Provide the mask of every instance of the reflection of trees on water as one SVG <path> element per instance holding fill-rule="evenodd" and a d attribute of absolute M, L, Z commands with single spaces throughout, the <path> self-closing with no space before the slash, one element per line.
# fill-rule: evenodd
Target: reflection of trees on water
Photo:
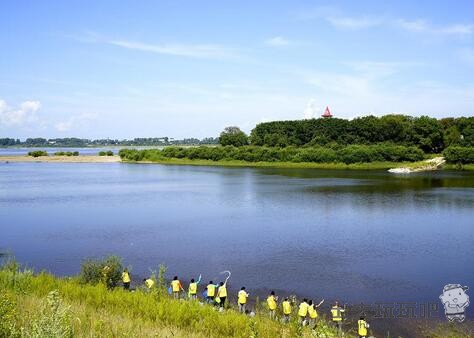
<path fill-rule="evenodd" d="M 266 177 L 282 177 L 280 183 L 284 188 L 272 190 L 272 198 L 281 198 L 287 200 L 296 200 L 301 206 L 308 205 L 324 205 L 324 204 L 341 206 L 348 205 L 362 207 L 398 207 L 411 206 L 435 208 L 455 206 L 465 208 L 470 208 L 474 206 L 474 175 L 469 173 L 433 172 L 420 173 L 411 175 L 397 176 L 379 171 L 349 171 L 301 170 L 265 170 Z M 273 184 L 278 184 L 279 179 L 270 179 Z M 292 193 L 297 195 L 303 191 L 303 195 L 291 198 Z M 266 179 L 262 175 L 263 184 Z"/>

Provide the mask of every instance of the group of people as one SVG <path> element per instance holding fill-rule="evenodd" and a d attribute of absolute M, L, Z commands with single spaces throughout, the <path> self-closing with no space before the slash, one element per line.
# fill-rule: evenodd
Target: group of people
<path fill-rule="evenodd" d="M 207 284 L 203 293 L 203 299 L 209 304 L 213 304 L 222 311 L 224 308 L 228 297 L 227 288 L 227 282 L 230 275 L 223 282 L 215 283 L 212 280 Z M 298 319 L 301 325 L 308 325 L 314 329 L 317 325 L 318 314 L 317 309 L 324 303 L 324 299 L 317 304 L 313 300 L 304 298 L 298 307 L 297 314 Z M 341 333 L 345 306 L 341 307 L 336 300 L 330 311 L 332 321 L 337 327 Z M 187 293 L 177 275 L 174 277 L 170 284 L 168 291 L 175 299 L 179 299 L 181 294 Z M 271 291 L 266 300 L 270 318 L 275 320 L 278 306 L 278 296 L 276 296 L 274 291 Z M 237 303 L 239 312 L 243 313 L 247 313 L 247 302 L 250 295 L 243 286 L 237 294 Z M 283 323 L 289 323 L 291 315 L 293 312 L 293 304 L 287 296 L 281 303 L 282 319 Z M 188 287 L 187 294 L 188 298 L 192 300 L 197 300 L 198 296 L 198 287 L 201 282 L 201 274 L 198 279 L 191 279 Z M 357 322 L 357 330 L 360 338 L 367 337 L 369 325 L 362 314 Z M 131 276 L 126 268 L 122 274 L 123 289 L 130 290 Z M 142 280 L 146 289 L 152 289 L 156 282 L 151 278 L 146 278 Z"/>

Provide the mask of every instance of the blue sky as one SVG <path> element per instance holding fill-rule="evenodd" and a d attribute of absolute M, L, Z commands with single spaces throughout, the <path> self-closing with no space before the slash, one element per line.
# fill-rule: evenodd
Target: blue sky
<path fill-rule="evenodd" d="M 0 137 L 55 137 L 120 138 L 169 136 L 178 138 L 216 136 L 227 125 L 238 125 L 248 133 L 257 122 L 285 119 L 298 119 L 320 115 L 327 104 L 335 116 L 349 118 L 369 114 L 380 115 L 394 112 L 414 115 L 447 116 L 473 116 L 474 110 L 474 3 L 470 1 L 182 1 L 40 1 L 4 0 L 0 5 Z"/>

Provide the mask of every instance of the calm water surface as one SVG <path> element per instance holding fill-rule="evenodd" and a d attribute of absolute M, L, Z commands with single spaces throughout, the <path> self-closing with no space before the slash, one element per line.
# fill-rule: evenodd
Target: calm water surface
<path fill-rule="evenodd" d="M 449 283 L 459 283 L 474 287 L 474 174 L 448 171 L 396 176 L 380 171 L 343 171 L 228 168 L 129 164 L 25 163 L 0 163 L 0 248 L 11 250 L 20 261 L 38 269 L 46 269 L 60 275 L 78 273 L 82 258 L 113 253 L 122 256 L 135 274 L 143 275 L 163 262 L 169 267 L 169 277 L 177 273 L 186 280 L 202 273 L 205 280 L 217 280 L 221 270 L 232 270 L 232 288 L 244 285 L 251 290 L 276 290 L 327 299 L 337 298 L 350 302 L 402 301 L 437 302 L 443 286 Z"/>

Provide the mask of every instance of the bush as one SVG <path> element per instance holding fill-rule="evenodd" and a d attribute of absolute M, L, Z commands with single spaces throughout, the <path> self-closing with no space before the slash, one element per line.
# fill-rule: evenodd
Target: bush
<path fill-rule="evenodd" d="M 54 155 L 57 156 L 78 156 L 79 154 L 79 152 L 77 151 L 72 152 L 68 151 L 67 152 L 61 151 L 57 152 L 55 152 Z"/>
<path fill-rule="evenodd" d="M 465 164 L 474 163 L 474 147 L 466 147 L 452 146 L 447 148 L 443 151 L 443 155 L 448 163 L 456 163 Z"/>
<path fill-rule="evenodd" d="M 16 308 L 16 304 L 13 298 L 7 293 L 2 291 L 0 295 L 0 337 L 14 337 L 19 336 L 18 331 L 16 325 L 18 318 L 18 314 Z"/>
<path fill-rule="evenodd" d="M 99 156 L 112 156 L 114 155 L 113 151 L 109 150 L 107 151 L 101 151 L 99 152 Z"/>
<path fill-rule="evenodd" d="M 336 162 L 337 158 L 336 153 L 334 150 L 326 148 L 316 148 L 312 147 L 310 148 L 304 148 L 300 150 L 294 159 L 295 162 L 310 162 L 323 163 Z"/>
<path fill-rule="evenodd" d="M 28 152 L 28 156 L 37 157 L 44 156 L 48 156 L 48 153 L 46 151 L 40 150 L 35 150 L 37 151 L 32 151 Z"/>
<path fill-rule="evenodd" d="M 73 337 L 73 330 L 71 317 L 69 309 L 70 308 L 63 305 L 59 292 L 57 290 L 49 292 L 47 297 L 47 301 L 43 306 L 42 312 L 38 314 L 32 323 L 31 332 L 27 335 L 30 337 Z"/>
<path fill-rule="evenodd" d="M 331 143 L 324 147 L 288 147 L 282 148 L 258 146 L 246 146 L 236 147 L 232 146 L 218 147 L 209 147 L 203 146 L 191 148 L 173 147 L 167 147 L 162 150 L 156 149 L 143 150 L 127 149 L 120 150 L 119 154 L 123 160 L 138 161 L 144 160 L 151 161 L 156 161 L 171 158 L 186 158 L 192 160 L 209 160 L 213 161 L 228 160 L 234 160 L 250 162 L 299 162 L 330 163 L 334 162 L 351 164 L 352 163 L 362 163 L 378 161 L 391 161 L 395 162 L 404 161 L 421 161 L 424 157 L 424 153 L 418 147 L 409 147 L 386 144 L 381 144 L 369 146 L 361 145 L 342 146 Z"/>
<path fill-rule="evenodd" d="M 86 259 L 81 265 L 80 280 L 83 283 L 96 284 L 101 282 L 105 284 L 108 288 L 112 288 L 117 286 L 121 279 L 121 275 L 123 271 L 123 267 L 122 262 L 120 257 L 114 256 L 109 256 L 101 260 L 97 260 L 90 258 Z"/>

